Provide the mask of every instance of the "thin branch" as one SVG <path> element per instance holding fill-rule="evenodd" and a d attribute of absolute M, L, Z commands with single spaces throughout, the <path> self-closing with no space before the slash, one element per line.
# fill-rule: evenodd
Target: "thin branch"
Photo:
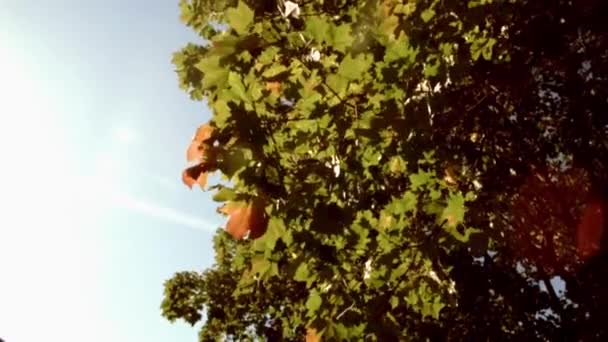
<path fill-rule="evenodd" d="M 347 312 L 353 309 L 355 304 L 354 301 L 353 303 L 339 314 L 336 316 L 336 320 L 338 320 Z"/>

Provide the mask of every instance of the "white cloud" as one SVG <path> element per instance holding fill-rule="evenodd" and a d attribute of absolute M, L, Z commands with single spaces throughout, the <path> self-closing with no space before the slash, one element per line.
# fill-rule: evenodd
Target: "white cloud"
<path fill-rule="evenodd" d="M 214 232 L 217 226 L 205 220 L 195 216 L 187 214 L 170 207 L 161 205 L 147 200 L 130 196 L 126 194 L 114 194 L 114 199 L 112 202 L 116 207 L 130 210 L 144 214 L 148 216 L 156 218 L 191 228 L 208 232 Z"/>

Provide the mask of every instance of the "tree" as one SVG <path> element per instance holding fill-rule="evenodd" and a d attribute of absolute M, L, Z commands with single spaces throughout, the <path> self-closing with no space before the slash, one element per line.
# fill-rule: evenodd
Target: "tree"
<path fill-rule="evenodd" d="M 608 144 L 608 59 L 607 23 L 602 16 L 608 8 L 604 1 L 426 0 L 222 1 L 182 0 L 182 19 L 205 39 L 205 44 L 190 44 L 173 55 L 181 87 L 195 100 L 204 100 L 213 109 L 213 118 L 199 128 L 186 154 L 191 165 L 183 172 L 183 182 L 215 192 L 213 199 L 223 204 L 218 211 L 229 216 L 227 227 L 216 234 L 216 266 L 202 273 L 179 273 L 165 284 L 164 314 L 170 321 L 181 318 L 193 323 L 206 316 L 200 341 L 217 338 L 283 340 L 415 340 L 603 340 L 608 334 L 601 321 L 608 283 L 600 270 L 606 264 L 605 238 Z M 221 172 L 224 182 L 207 186 L 207 173 Z M 563 295 L 551 282 L 556 276 L 566 282 Z"/>

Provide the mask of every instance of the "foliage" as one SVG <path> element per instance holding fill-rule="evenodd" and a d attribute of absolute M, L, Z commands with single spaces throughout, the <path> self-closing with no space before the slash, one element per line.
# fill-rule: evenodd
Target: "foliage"
<path fill-rule="evenodd" d="M 603 1 L 447 0 L 394 0 L 228 1 L 181 0 L 182 19 L 205 39 L 204 45 L 189 44 L 173 56 L 181 86 L 194 100 L 205 100 L 213 111 L 212 120 L 200 127 L 187 152 L 191 165 L 183 172 L 185 184 L 207 186 L 207 173 L 221 172 L 224 181 L 208 187 L 229 219 L 226 229 L 236 241 L 220 230 L 216 236 L 217 265 L 201 274 L 179 273 L 165 284 L 164 315 L 171 320 L 182 318 L 192 323 L 206 316 L 200 339 L 333 340 L 526 340 L 598 339 L 607 333 L 598 316 L 605 299 L 606 282 L 596 272 L 606 260 L 599 246 L 604 226 L 608 120 L 607 22 L 600 16 L 608 7 Z M 566 280 L 566 293 L 559 296 L 549 280 L 554 275 Z"/>

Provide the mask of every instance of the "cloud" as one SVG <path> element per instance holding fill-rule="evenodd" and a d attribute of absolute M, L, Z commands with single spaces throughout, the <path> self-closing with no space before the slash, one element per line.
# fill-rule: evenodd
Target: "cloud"
<path fill-rule="evenodd" d="M 152 217 L 160 219 L 187 227 L 212 233 L 217 229 L 217 225 L 211 222 L 177 210 L 173 208 L 161 205 L 148 200 L 134 197 L 127 194 L 114 193 L 112 204 L 120 208 L 130 210 L 136 212 Z"/>
<path fill-rule="evenodd" d="M 124 175 L 121 171 L 121 161 L 110 155 L 101 155 L 96 158 L 92 174 L 85 176 L 75 177 L 74 182 L 78 184 L 87 184 L 87 187 L 81 187 L 77 189 L 78 194 L 77 207 L 83 211 L 85 216 L 107 213 L 107 209 L 124 209 L 183 226 L 212 233 L 218 228 L 218 223 L 195 216 L 173 208 L 165 204 L 156 202 L 148 198 L 148 196 L 134 195 L 128 189 L 134 180 L 125 179 Z M 153 182 L 166 189 L 177 190 L 176 183 L 165 177 L 154 174 L 142 169 L 137 171 L 139 181 Z"/>

